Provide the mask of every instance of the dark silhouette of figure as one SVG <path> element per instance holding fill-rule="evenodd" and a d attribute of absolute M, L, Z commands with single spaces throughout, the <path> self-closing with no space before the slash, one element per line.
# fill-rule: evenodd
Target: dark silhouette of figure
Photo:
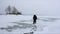
<path fill-rule="evenodd" d="M 35 14 L 33 17 L 33 24 L 36 24 L 37 16 Z"/>

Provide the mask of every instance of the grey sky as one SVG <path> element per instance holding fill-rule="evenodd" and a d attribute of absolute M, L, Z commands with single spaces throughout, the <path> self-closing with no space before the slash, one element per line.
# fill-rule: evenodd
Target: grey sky
<path fill-rule="evenodd" d="M 55 13 L 53 14 L 59 14 L 60 8 L 60 0 L 0 0 L 0 13 L 1 13 L 5 12 L 5 8 L 9 5 L 14 6 L 20 11 L 22 11 L 23 13 L 27 13 L 30 14 L 28 13 L 33 14 L 31 13 L 36 14 L 46 14 L 53 13 L 51 14 Z"/>

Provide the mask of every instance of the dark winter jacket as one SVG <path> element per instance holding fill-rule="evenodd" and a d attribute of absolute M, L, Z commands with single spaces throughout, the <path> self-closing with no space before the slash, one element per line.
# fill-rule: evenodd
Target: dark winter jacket
<path fill-rule="evenodd" d="M 37 20 L 37 16 L 35 14 L 33 17 L 33 20 Z"/>

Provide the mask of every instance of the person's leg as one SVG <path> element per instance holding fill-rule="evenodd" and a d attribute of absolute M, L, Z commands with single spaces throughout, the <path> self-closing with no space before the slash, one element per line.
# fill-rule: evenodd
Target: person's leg
<path fill-rule="evenodd" d="M 33 24 L 36 24 L 36 20 L 35 21 L 34 19 Z"/>
<path fill-rule="evenodd" d="M 34 25 L 34 21 L 33 19 L 33 23 Z"/>

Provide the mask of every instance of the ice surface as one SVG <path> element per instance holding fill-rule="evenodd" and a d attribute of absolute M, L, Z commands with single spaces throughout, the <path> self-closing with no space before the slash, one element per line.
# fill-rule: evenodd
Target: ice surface
<path fill-rule="evenodd" d="M 58 17 L 54 17 L 56 16 L 52 17 L 48 16 L 50 17 L 43 16 L 45 17 L 41 16 L 38 16 L 37 23 L 35 24 L 31 24 L 33 23 L 32 18 L 32 16 L 28 16 L 18 15 L 19 16 L 13 15 L 0 15 L 0 33 L 3 34 L 17 34 L 18 33 L 19 34 L 28 33 L 33 31 L 35 33 L 33 34 L 37 34 L 41 33 L 42 34 L 47 33 L 51 34 L 49 33 L 56 33 L 54 34 L 59 33 L 60 33 L 60 24 L 59 21 L 60 23 L 60 18 Z M 23 20 L 23 18 L 24 18 L 24 19 Z M 27 20 L 27 18 L 28 18 L 28 19 Z"/>

